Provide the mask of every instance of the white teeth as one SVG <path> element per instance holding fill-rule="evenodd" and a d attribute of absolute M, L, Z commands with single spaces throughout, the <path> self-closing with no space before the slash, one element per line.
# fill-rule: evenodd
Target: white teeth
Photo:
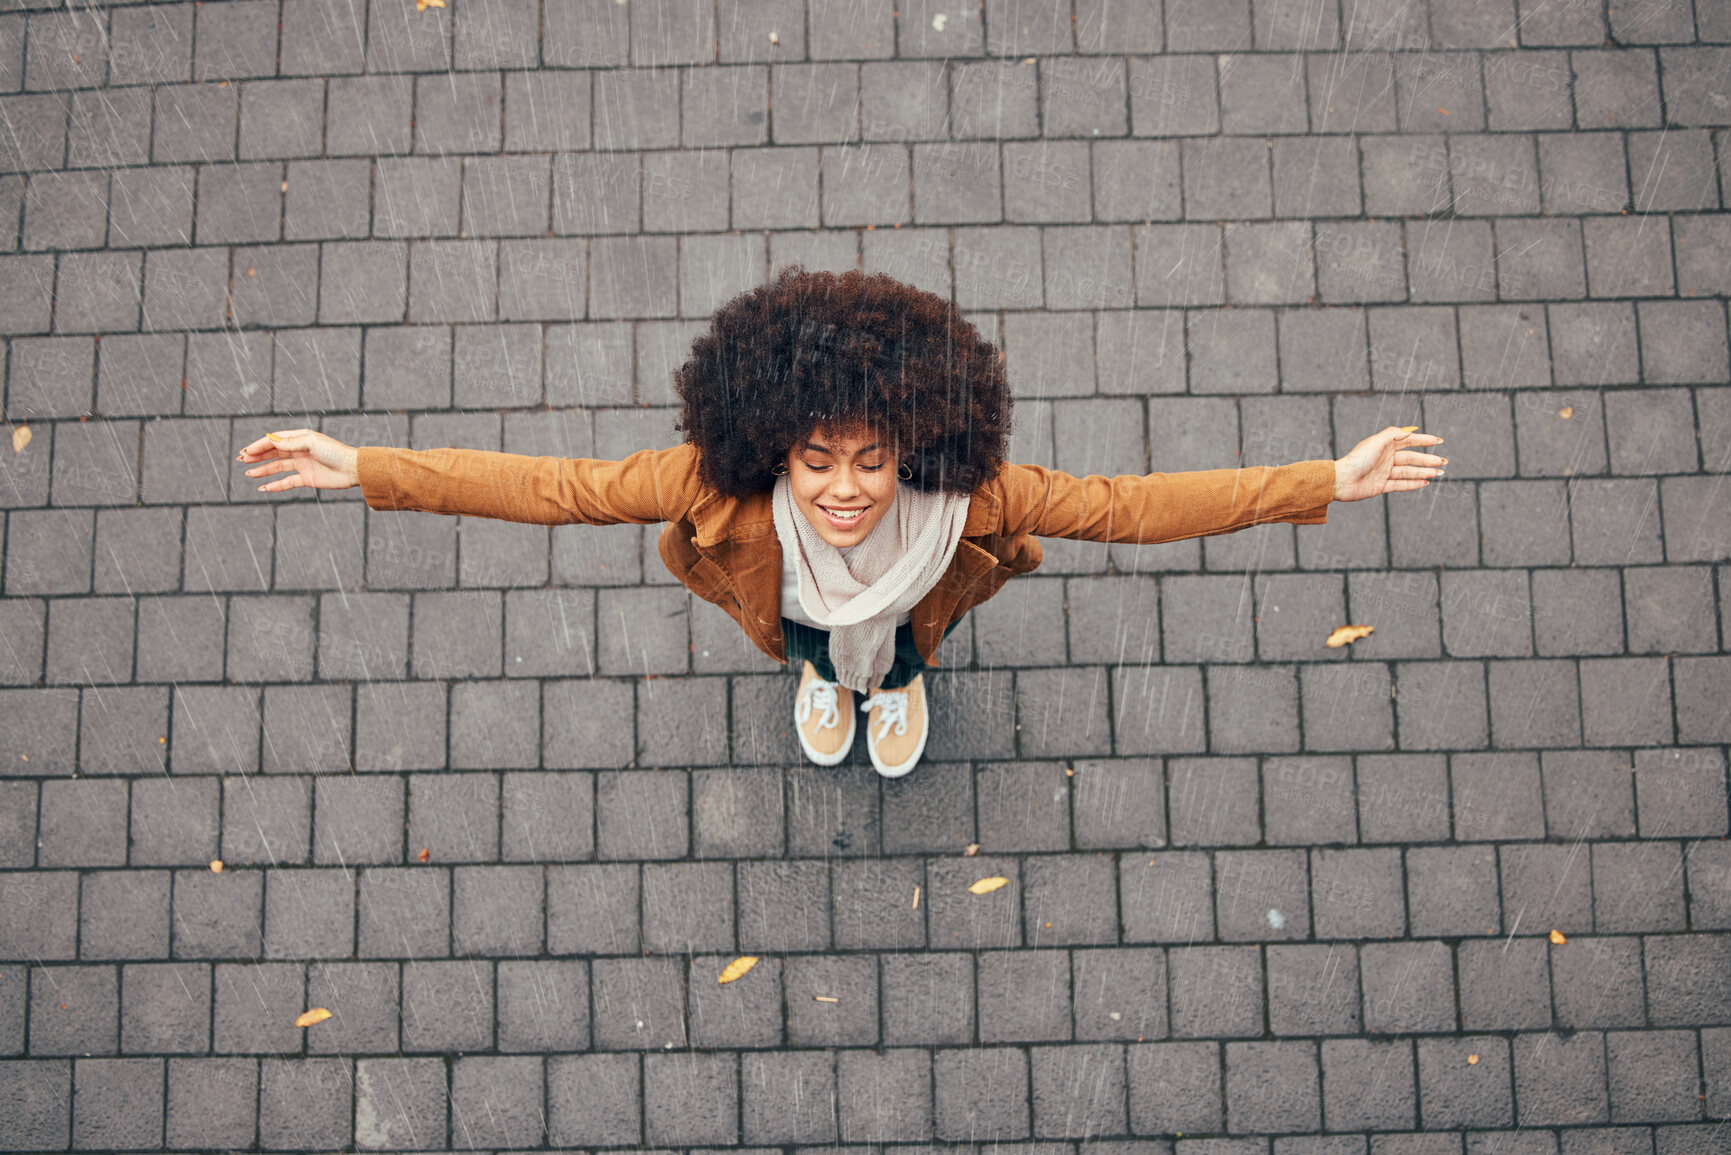
<path fill-rule="evenodd" d="M 864 513 L 863 509 L 846 513 L 839 511 L 825 508 L 825 512 L 831 516 L 843 520 L 852 520 L 856 519 Z"/>

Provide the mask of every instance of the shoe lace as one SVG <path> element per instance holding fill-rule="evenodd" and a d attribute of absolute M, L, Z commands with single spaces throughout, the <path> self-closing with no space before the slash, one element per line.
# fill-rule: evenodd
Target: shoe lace
<path fill-rule="evenodd" d="M 877 719 L 879 726 L 876 740 L 881 741 L 888 733 L 892 725 L 899 736 L 907 733 L 908 725 L 909 693 L 904 690 L 881 690 L 871 695 L 866 704 L 867 710 L 877 709 L 882 710 Z"/>
<path fill-rule="evenodd" d="M 796 721 L 803 726 L 809 719 L 814 709 L 820 712 L 818 729 L 827 729 L 839 725 L 840 716 L 836 683 L 815 678 L 802 687 L 796 706 Z"/>

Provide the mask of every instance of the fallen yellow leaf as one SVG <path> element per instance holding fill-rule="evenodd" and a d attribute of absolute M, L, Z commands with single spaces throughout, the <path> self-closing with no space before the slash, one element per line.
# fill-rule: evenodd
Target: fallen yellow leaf
<path fill-rule="evenodd" d="M 974 843 L 967 846 L 964 852 L 964 856 L 971 857 L 977 855 L 980 848 L 980 844 Z"/>
<path fill-rule="evenodd" d="M 224 865 L 221 859 L 213 859 L 209 864 L 209 869 L 214 873 L 220 874 L 223 871 Z"/>
<path fill-rule="evenodd" d="M 298 1016 L 294 1024 L 299 1028 L 306 1028 L 332 1017 L 332 1012 L 325 1008 L 320 1007 L 310 1009 Z"/>
<path fill-rule="evenodd" d="M 993 876 L 980 879 L 974 883 L 967 889 L 976 895 L 990 893 L 1008 884 L 1008 879 L 1001 876 Z"/>
<path fill-rule="evenodd" d="M 1566 420 L 1572 418 L 1573 409 L 1572 406 L 1567 406 L 1560 409 L 1559 412 L 1560 417 Z"/>
<path fill-rule="evenodd" d="M 814 1001 L 817 1001 L 831 1003 L 836 1003 L 840 1001 L 835 997 L 819 995 L 814 995 Z"/>
<path fill-rule="evenodd" d="M 758 956 L 740 956 L 727 965 L 718 978 L 718 983 L 729 983 L 741 977 L 754 967 L 758 961 Z"/>
<path fill-rule="evenodd" d="M 422 11 L 429 7 L 446 8 L 445 0 L 416 0 L 417 6 L 417 12 Z"/>
<path fill-rule="evenodd" d="M 14 428 L 12 436 L 12 444 L 15 452 L 22 452 L 30 443 L 33 437 L 31 429 L 26 425 L 19 425 Z"/>
<path fill-rule="evenodd" d="M 424 847 L 417 855 L 418 860 L 422 862 L 427 862 L 430 857 L 430 850 Z"/>
<path fill-rule="evenodd" d="M 1476 1065 L 1479 1061 L 1479 1055 L 1475 1054 L 1468 1054 L 1468 1061 L 1469 1065 Z"/>
<path fill-rule="evenodd" d="M 913 898 L 912 908 L 917 909 L 919 902 L 921 888 L 917 883 L 916 885 Z"/>
<path fill-rule="evenodd" d="M 1374 627 L 1367 625 L 1346 625 L 1335 628 L 1327 638 L 1325 645 L 1330 648 L 1338 648 L 1373 632 Z"/>
<path fill-rule="evenodd" d="M 1565 944 L 1567 940 L 1563 933 L 1558 930 L 1554 929 L 1550 932 L 1549 938 L 1552 943 L 1559 945 Z"/>

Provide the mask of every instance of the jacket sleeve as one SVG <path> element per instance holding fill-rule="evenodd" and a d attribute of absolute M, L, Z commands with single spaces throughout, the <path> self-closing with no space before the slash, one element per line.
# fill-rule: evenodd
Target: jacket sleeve
<path fill-rule="evenodd" d="M 376 510 L 411 510 L 468 515 L 539 524 L 579 524 L 650 523 L 679 519 L 688 512 L 699 494 L 696 448 L 686 443 L 670 449 L 640 451 L 620 460 L 565 458 L 449 448 L 415 450 L 387 447 L 360 447 L 356 466 L 366 504 Z"/>
<path fill-rule="evenodd" d="M 1282 465 L 1109 477 L 1094 475 L 1080 477 L 1031 465 L 1007 465 L 997 479 L 1003 487 L 1002 532 L 1098 541 L 1149 544 L 1227 533 L 1266 523 L 1325 524 L 1335 485 L 1335 462 L 1319 459 Z"/>

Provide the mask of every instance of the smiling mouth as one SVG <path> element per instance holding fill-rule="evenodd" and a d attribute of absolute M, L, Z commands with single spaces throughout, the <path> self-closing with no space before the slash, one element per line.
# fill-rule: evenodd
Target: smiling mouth
<path fill-rule="evenodd" d="M 834 519 L 842 521 L 857 521 L 869 507 L 859 507 L 845 510 L 819 505 L 818 508 Z"/>

